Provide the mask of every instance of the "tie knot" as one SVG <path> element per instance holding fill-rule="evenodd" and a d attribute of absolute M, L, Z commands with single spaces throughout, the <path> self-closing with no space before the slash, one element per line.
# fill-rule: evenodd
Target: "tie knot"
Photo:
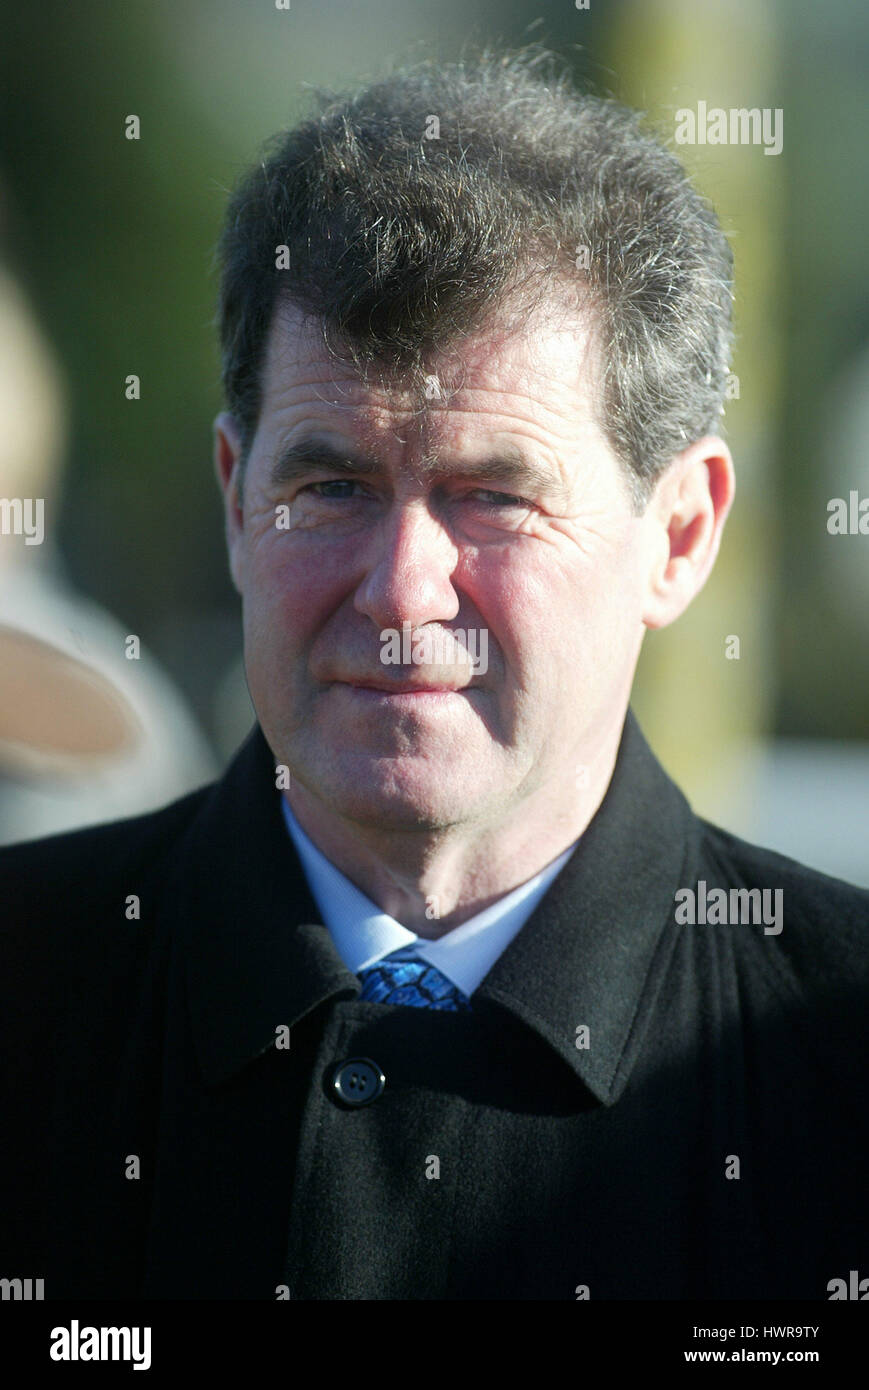
<path fill-rule="evenodd" d="M 408 948 L 401 948 L 400 953 L 392 953 L 359 972 L 362 980 L 361 1000 L 451 1011 L 469 1010 L 470 1004 L 467 996 L 437 968 L 416 956 L 406 953 Z"/>

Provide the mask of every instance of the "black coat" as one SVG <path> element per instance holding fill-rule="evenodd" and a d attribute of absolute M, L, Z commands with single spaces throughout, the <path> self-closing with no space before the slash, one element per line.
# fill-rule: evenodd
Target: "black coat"
<path fill-rule="evenodd" d="M 470 1014 L 357 1002 L 359 980 L 345 968 L 322 924 L 281 816 L 272 754 L 256 728 L 221 781 L 153 814 L 0 852 L 3 1060 L 2 1276 L 45 1278 L 45 1297 L 101 1297 L 357 1299 L 574 1299 L 583 1285 L 592 1299 L 826 1298 L 829 1280 L 868 1273 L 866 1000 L 869 993 L 869 894 L 747 844 L 698 819 L 656 762 L 629 714 L 611 787 L 573 857 L 473 996 Z M 697 886 L 783 889 L 784 929 L 776 936 L 759 924 L 678 925 L 676 892 Z M 382 1095 L 362 1107 L 342 1104 L 331 1085 L 337 1063 L 361 1056 L 377 1063 L 387 1078 Z M 290 1047 L 275 1046 L 288 1025 Z"/>

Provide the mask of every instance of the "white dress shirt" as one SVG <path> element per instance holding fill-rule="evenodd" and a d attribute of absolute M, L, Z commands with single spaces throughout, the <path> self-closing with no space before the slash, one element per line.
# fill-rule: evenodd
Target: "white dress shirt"
<path fill-rule="evenodd" d="M 437 940 L 422 939 L 379 908 L 322 854 L 302 829 L 283 795 L 281 801 L 284 817 L 304 869 L 309 887 L 337 950 L 348 969 L 355 974 L 400 947 L 415 946 L 415 954 L 439 970 L 470 997 L 505 948 L 523 926 L 576 847 L 578 840 L 537 874 Z"/>

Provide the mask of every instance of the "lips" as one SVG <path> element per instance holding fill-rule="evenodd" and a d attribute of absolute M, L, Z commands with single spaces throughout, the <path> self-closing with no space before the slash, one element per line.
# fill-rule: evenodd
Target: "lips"
<path fill-rule="evenodd" d="M 345 680 L 338 683 L 349 685 L 352 688 L 366 689 L 385 694 L 432 694 L 463 693 L 467 688 L 466 686 L 444 685 L 435 685 L 419 681 L 392 681 L 387 684 L 363 679 Z"/>

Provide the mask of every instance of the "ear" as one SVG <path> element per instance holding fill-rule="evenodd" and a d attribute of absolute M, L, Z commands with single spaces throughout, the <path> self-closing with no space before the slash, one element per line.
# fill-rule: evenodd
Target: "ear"
<path fill-rule="evenodd" d="M 649 629 L 666 627 L 682 614 L 703 586 L 715 562 L 724 526 L 735 492 L 734 466 L 728 447 L 718 436 L 704 436 L 678 455 L 659 480 L 645 513 L 650 530 L 650 559 L 647 596 L 641 619 Z"/>
<path fill-rule="evenodd" d="M 243 505 L 241 491 L 241 433 L 236 417 L 223 411 L 214 421 L 214 461 L 217 478 L 223 495 L 225 518 L 225 531 L 230 570 L 234 584 L 240 594 L 243 590 Z"/>

